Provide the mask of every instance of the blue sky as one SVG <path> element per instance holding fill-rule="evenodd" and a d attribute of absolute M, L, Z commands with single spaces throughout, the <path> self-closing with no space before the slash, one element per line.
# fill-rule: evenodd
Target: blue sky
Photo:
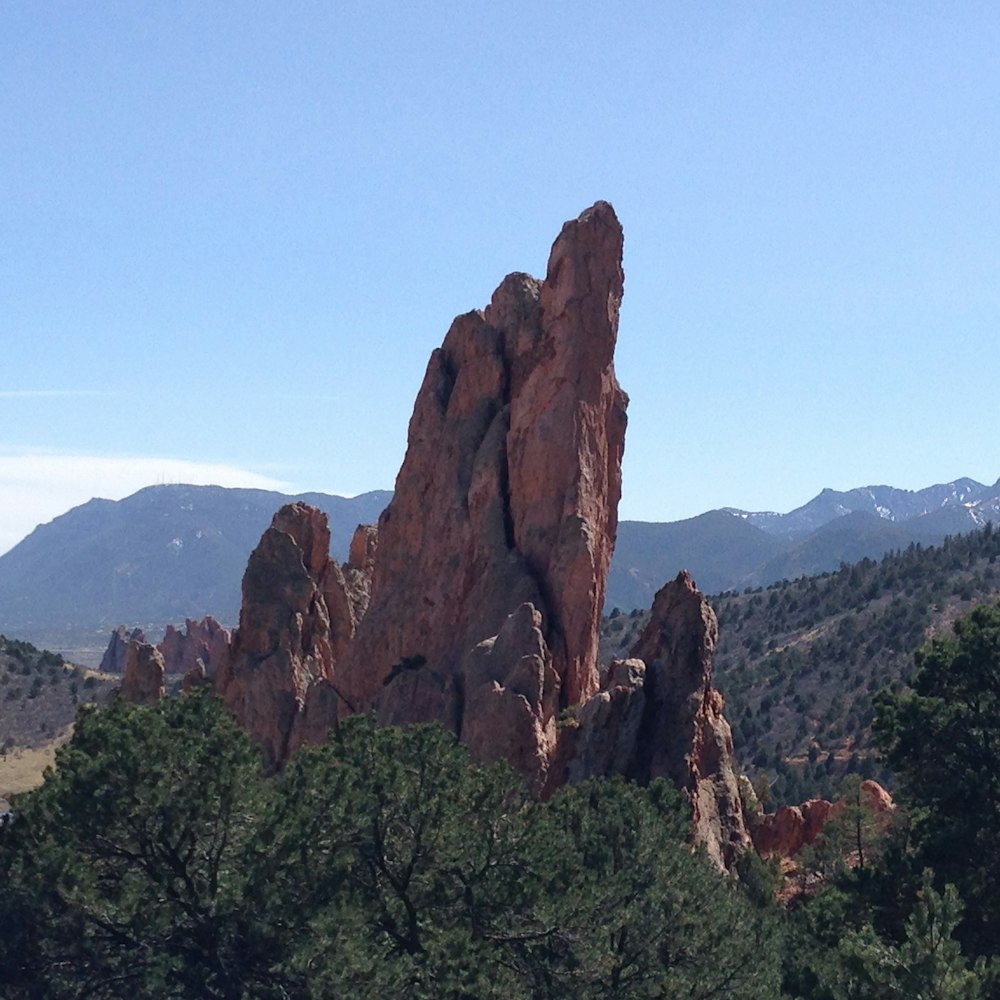
<path fill-rule="evenodd" d="M 600 197 L 613 202 L 626 231 L 626 286 L 617 354 L 618 377 L 631 398 L 622 517 L 668 521 L 722 505 L 787 511 L 823 489 L 882 483 L 913 489 L 966 475 L 992 483 L 1000 474 L 995 438 L 1000 319 L 1000 11 L 991 3 L 507 3 L 200 2 L 84 4 L 6 0 L 0 21 L 0 552 L 41 522 L 94 495 L 121 497 L 150 482 L 193 480 L 349 493 L 391 487 L 405 448 L 406 422 L 429 355 L 456 314 L 484 305 L 506 272 L 541 273 L 559 226 Z"/>

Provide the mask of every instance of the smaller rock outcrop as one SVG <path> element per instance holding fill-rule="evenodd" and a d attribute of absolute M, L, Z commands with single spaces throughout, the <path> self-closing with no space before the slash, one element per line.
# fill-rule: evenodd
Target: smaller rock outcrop
<path fill-rule="evenodd" d="M 822 799 L 813 799 L 796 806 L 782 806 L 771 814 L 756 811 L 749 814 L 749 827 L 755 850 L 763 857 L 794 858 L 805 847 L 814 844 L 828 823 L 843 811 L 846 803 L 843 799 L 832 802 Z M 896 807 L 890 794 L 877 782 L 868 778 L 860 783 L 858 805 L 876 818 L 878 826 L 884 829 Z"/>
<path fill-rule="evenodd" d="M 157 646 L 163 657 L 167 673 L 195 674 L 200 661 L 203 675 L 210 677 L 227 652 L 231 637 L 229 631 L 212 616 L 207 616 L 200 621 L 188 618 L 185 623 L 184 631 L 177 630 L 173 625 L 168 625 L 164 637 Z"/>
<path fill-rule="evenodd" d="M 249 559 L 243 582 L 243 599 L 239 625 L 213 679 L 214 689 L 263 750 L 267 766 L 278 767 L 301 741 L 296 729 L 302 726 L 307 693 L 314 686 L 331 682 L 333 661 L 329 618 L 323 586 L 329 561 L 329 533 L 326 514 L 301 502 L 282 506 Z"/>
<path fill-rule="evenodd" d="M 486 762 L 506 758 L 515 771 L 524 777 L 529 789 L 539 795 L 545 784 L 550 760 L 556 740 L 556 715 L 560 682 L 542 633 L 542 616 L 531 603 L 524 603 L 506 618 L 497 635 L 476 645 L 464 659 L 460 673 L 464 695 L 464 708 L 460 737 L 475 759 Z"/>
<path fill-rule="evenodd" d="M 629 654 L 646 662 L 645 689 L 646 706 L 632 776 L 643 783 L 657 777 L 666 777 L 687 794 L 692 805 L 694 838 L 719 867 L 732 870 L 741 854 L 750 846 L 735 769 L 731 731 L 723 713 L 724 699 L 711 683 L 713 657 L 718 637 L 717 619 L 709 603 L 698 590 L 686 570 L 656 593 L 648 624 Z"/>
<path fill-rule="evenodd" d="M 568 783 L 576 783 L 591 777 L 625 775 L 634 771 L 647 703 L 645 693 L 646 665 L 640 658 L 612 661 L 603 681 L 602 689 L 581 707 L 575 727 L 569 728 L 567 736 L 573 743 L 573 750 L 567 770 Z"/>
<path fill-rule="evenodd" d="M 165 673 L 163 657 L 153 645 L 132 638 L 128 644 L 126 652 L 123 681 L 118 693 L 121 698 L 131 703 L 141 705 L 156 705 L 165 695 L 164 677 Z"/>
<path fill-rule="evenodd" d="M 796 806 L 782 806 L 772 814 L 758 814 L 751 819 L 750 831 L 755 849 L 760 856 L 766 858 L 774 856 L 785 858 L 795 857 L 804 847 L 813 844 L 830 818 L 842 808 L 842 803 L 834 803 L 821 799 L 813 799 Z"/>
<path fill-rule="evenodd" d="M 371 594 L 371 584 L 378 543 L 378 528 L 374 525 L 359 525 L 355 531 L 350 545 L 348 561 L 341 565 L 334 560 L 329 560 L 323 575 L 322 588 L 330 619 L 330 642 L 334 662 L 343 659 L 367 610 Z"/>
<path fill-rule="evenodd" d="M 108 645 L 102 658 L 99 669 L 102 673 L 124 674 L 129 641 L 134 640 L 140 642 L 146 642 L 142 628 L 135 628 L 130 633 L 124 625 L 120 625 L 110 635 Z"/>

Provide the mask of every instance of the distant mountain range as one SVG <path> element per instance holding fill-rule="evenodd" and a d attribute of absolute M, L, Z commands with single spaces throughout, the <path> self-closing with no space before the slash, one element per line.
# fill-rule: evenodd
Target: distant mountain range
<path fill-rule="evenodd" d="M 117 624 L 140 625 L 152 635 L 167 624 L 212 614 L 229 626 L 238 620 L 240 585 L 247 558 L 278 507 L 295 499 L 310 503 L 329 514 L 333 556 L 343 559 L 356 524 L 374 522 L 392 496 L 388 491 L 374 491 L 351 499 L 314 492 L 291 497 L 276 492 L 203 486 L 152 485 L 121 501 L 94 499 L 39 527 L 0 559 L 0 632 L 57 649 L 98 648 Z M 715 593 L 825 572 L 867 556 L 873 558 L 916 541 L 926 545 L 1000 519 L 1000 482 L 990 486 L 965 479 L 913 492 L 880 485 L 841 492 L 826 490 L 804 505 L 786 514 L 725 509 L 670 523 L 622 521 L 609 577 L 607 608 L 648 608 L 656 590 L 682 568 L 689 569 L 704 592 Z"/>
<path fill-rule="evenodd" d="M 619 527 L 618 541 L 609 577 L 607 606 L 625 610 L 648 607 L 657 588 L 679 568 L 688 568 L 704 592 L 716 593 L 826 572 L 864 557 L 877 558 L 891 549 L 904 548 L 912 542 L 935 545 L 947 536 L 968 532 L 1000 518 L 1000 480 L 990 487 L 969 479 L 962 479 L 912 492 L 887 486 L 870 486 L 843 492 L 826 489 L 807 503 L 788 513 L 752 512 L 731 508 L 711 511 L 690 519 L 670 523 L 624 522 Z"/>

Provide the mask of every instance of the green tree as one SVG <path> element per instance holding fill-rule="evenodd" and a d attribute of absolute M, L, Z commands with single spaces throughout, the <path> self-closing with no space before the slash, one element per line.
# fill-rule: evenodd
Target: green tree
<path fill-rule="evenodd" d="M 941 883 L 954 883 L 967 908 L 957 936 L 976 954 L 995 954 L 1000 940 L 1000 605 L 980 606 L 954 624 L 954 635 L 936 637 L 916 652 L 916 666 L 909 693 L 881 692 L 876 699 L 876 734 L 889 767 L 898 775 L 906 799 L 913 805 L 913 839 L 919 864 L 934 869 Z"/>
<path fill-rule="evenodd" d="M 983 958 L 972 966 L 962 954 L 959 943 L 952 936 L 960 920 L 962 905 L 954 886 L 948 884 L 940 895 L 932 887 L 933 874 L 928 869 L 924 873 L 918 901 L 906 925 L 904 941 L 897 946 L 878 936 L 870 925 L 846 934 L 839 947 L 842 959 L 836 996 L 845 1000 L 980 1000 L 985 994 L 987 971 Z"/>
<path fill-rule="evenodd" d="M 506 766 L 477 767 L 450 733 L 437 726 L 417 726 L 405 731 L 380 727 L 368 716 L 348 719 L 326 746 L 301 750 L 278 780 L 276 795 L 260 835 L 263 876 L 257 882 L 260 908 L 286 932 L 286 973 L 311 996 L 406 998 L 516 997 L 518 993 L 511 971 L 496 961 L 500 944 L 535 929 L 525 926 L 523 866 L 516 855 L 524 822 L 525 794 Z"/>
<path fill-rule="evenodd" d="M 246 990 L 247 983 L 266 980 L 268 946 L 245 910 L 246 860 L 265 793 L 258 754 L 225 711 L 212 699 L 185 695 L 149 710 L 119 702 L 105 711 L 83 710 L 71 742 L 57 753 L 56 766 L 40 789 L 15 800 L 15 814 L 0 835 L 0 862 L 4 891 L 0 907 L 0 946 L 8 996 L 120 998 L 124 996 L 234 998 L 255 994 Z"/>

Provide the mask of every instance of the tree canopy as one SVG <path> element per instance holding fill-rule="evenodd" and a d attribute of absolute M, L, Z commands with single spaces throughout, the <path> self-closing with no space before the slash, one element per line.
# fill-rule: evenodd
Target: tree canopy
<path fill-rule="evenodd" d="M 660 783 L 645 790 L 620 781 L 584 783 L 541 803 L 529 799 L 506 766 L 477 767 L 449 733 L 437 727 L 379 728 L 368 716 L 347 720 L 326 746 L 305 749 L 275 778 L 264 778 L 258 753 L 216 700 L 192 694 L 147 709 L 124 704 L 85 713 L 42 788 L 16 800 L 14 818 L 0 832 L 0 958 L 7 997 L 24 998 L 206 997 L 211 998 L 553 998 L 777 998 L 780 970 L 774 921 L 684 841 L 687 823 L 678 794 Z"/>

